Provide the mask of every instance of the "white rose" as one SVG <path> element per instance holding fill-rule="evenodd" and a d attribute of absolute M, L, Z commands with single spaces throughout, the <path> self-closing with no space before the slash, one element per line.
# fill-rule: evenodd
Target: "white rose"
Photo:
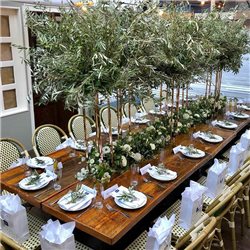
<path fill-rule="evenodd" d="M 128 136 L 127 139 L 128 142 L 131 142 L 132 140 L 132 136 Z"/>
<path fill-rule="evenodd" d="M 125 167 L 127 166 L 127 160 L 125 156 L 122 156 L 122 166 Z"/>
<path fill-rule="evenodd" d="M 95 156 L 98 157 L 101 155 L 99 153 L 95 153 Z"/>
<path fill-rule="evenodd" d="M 182 127 L 182 123 L 178 122 L 177 127 Z"/>
<path fill-rule="evenodd" d="M 94 164 L 95 160 L 94 162 L 94 159 L 90 159 L 89 163 L 92 164 Z"/>
<path fill-rule="evenodd" d="M 150 144 L 151 150 L 155 150 L 156 147 L 155 144 L 151 143 Z"/>
<path fill-rule="evenodd" d="M 130 152 L 129 151 L 131 150 L 131 146 L 128 144 L 124 144 L 122 147 L 124 151 Z"/>
<path fill-rule="evenodd" d="M 183 115 L 183 119 L 187 119 L 185 120 L 189 119 L 189 115 L 190 114 L 186 113 Z"/>
<path fill-rule="evenodd" d="M 200 115 L 198 114 L 194 114 L 194 117 L 199 118 L 200 118 Z"/>
<path fill-rule="evenodd" d="M 207 115 L 204 111 L 203 116 L 205 119 L 207 116 Z"/>
<path fill-rule="evenodd" d="M 132 155 L 132 158 L 136 161 L 138 162 L 141 161 L 142 157 L 143 156 L 139 153 L 136 153 Z"/>

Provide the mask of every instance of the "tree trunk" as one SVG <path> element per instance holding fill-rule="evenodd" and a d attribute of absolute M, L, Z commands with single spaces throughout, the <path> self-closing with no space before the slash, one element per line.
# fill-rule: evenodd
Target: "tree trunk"
<path fill-rule="evenodd" d="M 110 99 L 109 94 L 107 98 L 108 110 L 108 120 L 109 132 L 108 130 L 109 134 L 109 141 L 111 152 L 111 163 L 113 167 L 113 143 L 112 132 L 111 117 Z M 119 134 L 119 129 L 118 132 Z"/>
<path fill-rule="evenodd" d="M 100 153 L 102 159 L 102 148 L 101 131 L 100 117 L 99 110 L 99 103 L 98 92 L 95 96 L 95 115 L 96 131 L 96 142 L 98 149 L 99 153 Z"/>

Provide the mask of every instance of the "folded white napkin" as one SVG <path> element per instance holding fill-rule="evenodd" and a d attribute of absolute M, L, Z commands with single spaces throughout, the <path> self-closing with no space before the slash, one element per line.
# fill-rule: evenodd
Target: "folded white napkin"
<path fill-rule="evenodd" d="M 193 136 L 195 139 L 202 136 L 203 134 L 203 133 L 199 131 L 195 133 L 193 133 Z"/>
<path fill-rule="evenodd" d="M 211 122 L 212 126 L 215 126 L 219 123 L 217 122 L 219 121 L 215 120 Z"/>
<path fill-rule="evenodd" d="M 1 212 L 2 210 L 8 213 L 15 213 L 21 210 L 24 207 L 21 204 L 21 200 L 19 196 L 17 195 L 11 194 L 7 194 L 9 195 L 1 195 L 0 198 L 0 208 Z"/>
<path fill-rule="evenodd" d="M 41 237 L 52 243 L 58 244 L 62 244 L 65 241 L 70 237 L 72 236 L 72 233 L 75 227 L 75 222 L 69 222 L 64 224 L 60 224 L 59 220 L 53 221 L 50 219 L 46 224 L 42 226 L 42 230 L 40 233 Z"/>
<path fill-rule="evenodd" d="M 22 157 L 24 158 L 19 158 L 10 165 L 9 169 L 14 168 L 20 166 L 24 164 L 26 164 L 26 163 L 29 158 L 30 157 Z"/>
<path fill-rule="evenodd" d="M 169 236 L 169 240 L 170 240 L 172 228 L 173 228 L 175 220 L 175 216 L 174 214 L 170 217 L 169 221 L 166 216 L 162 218 L 160 217 L 158 218 L 156 222 L 152 228 L 149 228 L 148 237 L 148 239 L 146 245 L 146 250 L 158 250 L 159 248 L 168 238 Z M 155 238 L 158 244 L 155 244 L 155 241 L 150 239 L 149 237 Z"/>
<path fill-rule="evenodd" d="M 141 206 L 145 201 L 145 200 L 141 198 L 139 194 L 141 192 L 135 191 L 134 190 L 134 195 L 135 195 L 137 199 L 131 202 L 122 200 L 120 200 L 118 201 L 128 207 L 132 208 L 136 208 Z M 125 186 L 121 186 L 118 188 L 114 191 L 113 191 L 111 195 L 115 198 L 119 199 L 117 197 L 121 195 L 122 195 L 123 192 L 128 192 L 128 188 L 124 187 Z"/>
<path fill-rule="evenodd" d="M 178 146 L 177 146 L 174 148 L 173 149 L 174 154 L 178 153 L 179 151 L 180 153 L 183 148 L 183 147 L 184 146 L 180 145 Z"/>

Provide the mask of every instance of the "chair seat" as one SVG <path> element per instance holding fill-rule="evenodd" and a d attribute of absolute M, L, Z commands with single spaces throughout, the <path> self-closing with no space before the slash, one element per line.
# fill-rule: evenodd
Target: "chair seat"
<path fill-rule="evenodd" d="M 39 233 L 41 231 L 41 227 L 47 222 L 38 217 L 33 215 L 29 212 L 27 212 L 28 224 L 30 237 L 24 243 L 20 244 L 14 240 L 15 239 L 9 237 L 9 236 L 2 232 L 1 231 L 2 235 L 1 239 L 4 243 L 5 242 L 12 247 L 16 249 L 23 249 L 32 250 L 37 248 L 40 246 L 40 242 Z M 10 231 L 8 234 L 11 235 Z"/>

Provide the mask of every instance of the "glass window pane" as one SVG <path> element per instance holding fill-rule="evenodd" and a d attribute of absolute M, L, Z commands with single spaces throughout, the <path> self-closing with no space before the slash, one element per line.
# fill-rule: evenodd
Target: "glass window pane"
<path fill-rule="evenodd" d="M 14 89 L 12 90 L 3 91 L 4 107 L 5 110 L 17 107 L 16 94 L 16 90 Z"/>
<path fill-rule="evenodd" d="M 0 61 L 7 61 L 12 60 L 12 51 L 11 44 L 9 43 L 1 43 L 0 50 L 1 51 L 0 56 Z"/>
<path fill-rule="evenodd" d="M 8 84 L 15 83 L 14 74 L 13 67 L 4 67 L 0 69 L 1 75 L 2 85 Z"/>
<path fill-rule="evenodd" d="M 3 16 L 1 15 L 0 23 L 1 25 L 0 32 L 0 36 L 3 37 L 10 37 L 9 21 L 9 17 L 7 16 Z"/>

